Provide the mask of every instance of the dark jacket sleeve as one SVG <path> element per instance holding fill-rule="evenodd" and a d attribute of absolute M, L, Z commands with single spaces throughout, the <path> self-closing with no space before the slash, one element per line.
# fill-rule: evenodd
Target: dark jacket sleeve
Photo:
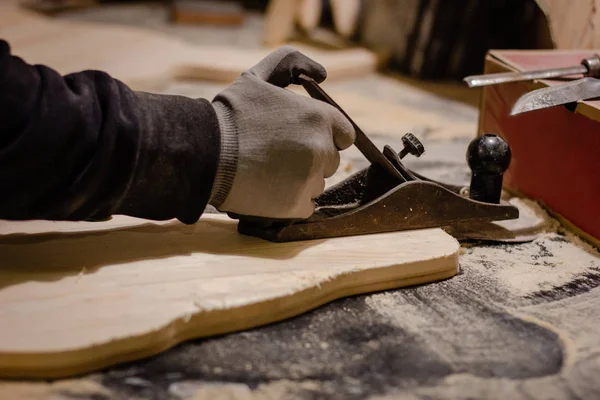
<path fill-rule="evenodd" d="M 216 172 L 220 143 L 218 121 L 213 107 L 208 100 L 165 95 L 159 95 L 133 91 L 121 82 L 100 71 L 88 71 L 62 76 L 48 67 L 28 64 L 10 53 L 9 45 L 0 39 L 0 219 L 37 219 L 70 220 L 103 219 L 115 213 L 156 220 L 176 218 L 185 223 L 194 223 L 201 215 L 208 201 Z"/>

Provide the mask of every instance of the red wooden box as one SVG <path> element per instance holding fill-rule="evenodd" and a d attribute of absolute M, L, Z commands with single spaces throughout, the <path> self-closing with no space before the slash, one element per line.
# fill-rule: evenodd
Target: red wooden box
<path fill-rule="evenodd" d="M 596 244 L 600 244 L 600 101 L 579 102 L 575 110 L 571 111 L 562 106 L 510 116 L 511 108 L 521 95 L 536 88 L 560 84 L 561 80 L 544 80 L 546 81 L 508 83 L 484 88 L 482 96 L 479 129 L 479 133 L 496 133 L 504 137 L 511 147 L 513 158 L 504 180 L 505 187 L 539 201 L 581 235 Z M 582 50 L 572 51 L 542 50 L 532 51 L 498 51 L 489 51 L 486 58 L 485 73 L 504 72 L 576 65 L 595 52 Z"/>

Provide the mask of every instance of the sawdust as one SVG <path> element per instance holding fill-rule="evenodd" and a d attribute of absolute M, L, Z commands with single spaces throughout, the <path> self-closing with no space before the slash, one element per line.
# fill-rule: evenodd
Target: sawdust
<path fill-rule="evenodd" d="M 370 296 L 365 299 L 366 304 L 392 322 L 403 327 L 408 325 L 411 331 L 417 332 L 431 323 L 427 315 L 420 312 L 416 306 L 407 302 L 404 302 L 402 298 L 394 293 L 383 293 Z"/>
<path fill-rule="evenodd" d="M 75 398 L 112 398 L 112 392 L 108 389 L 92 379 L 83 379 L 81 380 L 64 380 L 51 383 L 39 382 L 6 382 L 0 383 L 0 399 L 15 400 L 43 400 L 47 399 L 58 400 L 71 400 Z"/>
<path fill-rule="evenodd" d="M 492 275 L 498 283 L 516 295 L 523 296 L 531 296 L 538 292 L 551 290 L 559 286 L 567 284 L 577 278 L 591 271 L 600 272 L 600 258 L 593 252 L 567 240 L 564 236 L 554 233 L 547 233 L 530 243 L 515 245 L 510 245 L 470 248 L 461 259 L 461 267 L 470 269 L 479 274 L 485 274 Z"/>
<path fill-rule="evenodd" d="M 462 273 L 448 281 L 401 291 L 371 295 L 364 302 L 387 321 L 412 335 L 436 356 L 450 364 L 455 372 L 434 385 L 426 385 L 374 397 L 370 399 L 453 399 L 476 398 L 500 399 L 511 398 L 574 398 L 599 398 L 600 390 L 593 377 L 600 373 L 600 355 L 598 348 L 596 310 L 600 309 L 600 257 L 597 249 L 562 228 L 534 202 L 524 200 L 545 221 L 548 231 L 531 243 L 515 244 L 464 246 L 460 257 Z M 486 366 L 503 364 L 505 368 L 490 370 L 490 374 L 481 373 L 480 359 L 486 359 Z M 520 368 L 521 372 L 509 376 L 513 370 Z M 469 370 L 470 362 L 478 366 Z M 543 359 L 552 351 L 554 356 Z M 544 367 L 554 363 L 553 369 Z"/>
<path fill-rule="evenodd" d="M 562 370 L 564 355 L 563 341 L 554 329 L 550 330 L 545 325 L 525 320 L 514 315 L 495 299 L 493 285 L 484 283 L 479 287 L 474 275 L 467 272 L 447 281 L 400 291 L 373 295 L 365 299 L 365 303 L 388 323 L 399 329 L 405 338 L 411 341 L 413 348 L 428 349 L 422 353 L 423 359 L 436 360 L 438 367 L 449 371 L 469 373 L 481 378 L 506 378 L 523 379 L 556 374 Z M 477 297 L 472 295 L 476 289 Z M 410 362 L 419 362 L 418 358 Z"/>
<path fill-rule="evenodd" d="M 440 399 L 512 399 L 531 398 L 562 399 L 571 398 L 569 390 L 560 381 L 552 376 L 536 379 L 523 380 L 503 379 L 484 379 L 466 374 L 454 374 L 445 378 L 443 382 L 433 387 L 421 387 L 409 392 L 404 391 L 369 397 L 369 400 L 408 400 L 429 399 L 433 400 Z"/>
<path fill-rule="evenodd" d="M 527 198 L 517 197 L 510 197 L 506 200 L 511 204 L 519 209 L 521 219 L 528 221 L 528 225 L 535 230 L 550 232 L 557 232 L 561 224 L 555 219 L 551 218 L 542 206 L 536 201 Z M 498 224 L 502 226 L 504 221 L 499 221 Z"/>
<path fill-rule="evenodd" d="M 597 247 L 582 239 L 580 236 L 561 225 L 559 225 L 558 232 L 564 235 L 566 239 L 589 253 L 595 255 L 600 255 L 600 249 Z"/>
<path fill-rule="evenodd" d="M 258 385 L 255 389 L 251 389 L 248 385 L 244 384 L 230 383 L 225 382 L 203 383 L 191 381 L 185 381 L 172 384 L 169 388 L 169 393 L 177 399 L 186 400 L 272 400 L 284 398 L 292 398 L 295 393 L 314 390 L 318 390 L 320 386 L 318 382 L 308 381 L 298 382 L 287 380 L 279 380 L 271 382 Z"/>
<path fill-rule="evenodd" d="M 184 400 L 201 400 L 208 399 L 213 400 L 246 399 L 256 399 L 251 390 L 246 384 L 224 383 L 202 383 L 186 381 L 170 384 L 169 393 L 176 398 Z"/>

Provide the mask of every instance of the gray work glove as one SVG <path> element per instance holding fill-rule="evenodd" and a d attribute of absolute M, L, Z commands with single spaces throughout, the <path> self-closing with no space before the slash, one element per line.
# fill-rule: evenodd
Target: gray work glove
<path fill-rule="evenodd" d="M 291 47 L 285 46 L 273 52 L 251 69 L 245 72 L 230 86 L 216 96 L 212 103 L 218 117 L 221 134 L 221 149 L 220 160 L 210 202 L 218 210 L 234 214 L 279 219 L 295 219 L 308 218 L 314 211 L 313 199 L 323 192 L 326 179 L 334 174 L 340 163 L 339 151 L 353 145 L 356 133 L 350 122 L 335 108 L 321 101 L 293 93 L 284 87 L 297 82 L 297 76 L 302 73 L 321 83 L 326 77 L 326 71 L 322 66 Z"/>

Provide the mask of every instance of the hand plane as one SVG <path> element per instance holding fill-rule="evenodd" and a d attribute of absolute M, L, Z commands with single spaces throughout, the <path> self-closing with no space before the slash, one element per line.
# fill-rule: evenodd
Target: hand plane
<path fill-rule="evenodd" d="M 381 152 L 376 146 L 354 122 L 325 92 L 315 81 L 301 74 L 300 82 L 311 97 L 324 101 L 339 109 L 349 119 L 356 131 L 356 146 L 372 164 L 326 190 L 314 200 L 316 206 L 313 215 L 307 219 L 298 221 L 273 221 L 260 218 L 239 218 L 238 231 L 242 234 L 254 236 L 276 242 L 284 242 L 439 227 L 446 228 L 452 233 L 473 231 L 492 221 L 510 220 L 519 218 L 519 208 L 501 200 L 502 177 L 511 160 L 511 153 L 508 144 L 497 135 L 487 134 L 474 139 L 469 146 L 467 154 L 468 163 L 472 171 L 470 186 L 464 187 L 441 183 L 418 174 L 403 165 L 402 159 L 409 154 L 419 157 L 425 150 L 423 144 L 413 135 L 409 133 L 402 138 L 404 147 L 399 153 L 386 145 Z M 515 235 L 505 228 L 499 228 L 503 233 L 496 239 L 500 241 L 515 241 Z"/>

